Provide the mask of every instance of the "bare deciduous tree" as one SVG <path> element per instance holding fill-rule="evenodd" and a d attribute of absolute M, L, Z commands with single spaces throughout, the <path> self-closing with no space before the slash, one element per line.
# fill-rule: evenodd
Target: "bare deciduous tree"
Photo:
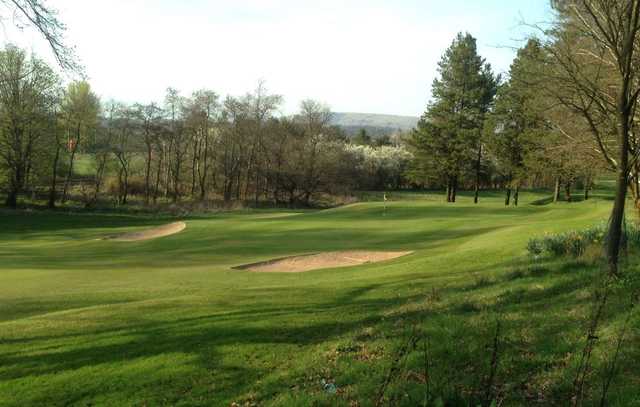
<path fill-rule="evenodd" d="M 640 88 L 640 56 L 638 48 L 640 27 L 640 0 L 557 0 L 552 2 L 560 16 L 558 24 L 553 30 L 548 49 L 552 59 L 553 68 L 550 72 L 550 89 L 557 101 L 582 117 L 595 139 L 599 152 L 617 174 L 616 195 L 610 220 L 607 254 L 610 274 L 617 274 L 623 227 L 626 196 L 631 170 L 636 164 L 640 152 L 634 136 L 634 120 Z"/>
<path fill-rule="evenodd" d="M 17 206 L 17 196 L 24 188 L 32 159 L 36 150 L 48 147 L 40 142 L 45 133 L 50 129 L 50 116 L 55 104 L 58 87 L 58 79 L 48 66 L 34 57 L 28 58 L 25 52 L 17 48 L 10 46 L 0 52 L 0 160 L 0 167 L 7 172 L 8 183 L 7 206 L 13 208 Z"/>
<path fill-rule="evenodd" d="M 73 48 L 66 44 L 64 34 L 67 28 L 58 17 L 57 12 L 53 9 L 45 5 L 43 1 L 39 0 L 0 0 L 0 4 L 5 6 L 6 13 L 0 14 L 4 18 L 11 18 L 16 26 L 21 28 L 25 25 L 29 25 L 39 32 L 47 42 L 60 67 L 69 72 L 79 72 L 81 69 Z"/>

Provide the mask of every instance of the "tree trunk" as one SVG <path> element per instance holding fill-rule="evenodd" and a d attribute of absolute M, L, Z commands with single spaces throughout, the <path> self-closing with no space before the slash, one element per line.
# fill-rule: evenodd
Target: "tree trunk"
<path fill-rule="evenodd" d="M 514 194 L 514 206 L 516 206 L 517 208 L 519 201 L 519 184 L 516 184 Z"/>
<path fill-rule="evenodd" d="M 446 192 L 447 198 L 447 203 L 451 203 L 452 187 L 451 179 L 448 179 Z"/>
<path fill-rule="evenodd" d="M 269 190 L 270 186 L 269 181 L 270 181 L 268 177 L 266 175 L 264 178 L 264 186 L 263 193 L 264 197 L 263 198 L 266 204 L 268 202 L 269 196 Z"/>
<path fill-rule="evenodd" d="M 125 205 L 127 204 L 128 194 L 128 174 L 125 174 L 124 188 L 124 192 L 123 197 L 122 204 Z"/>
<path fill-rule="evenodd" d="M 242 175 L 240 170 L 238 170 L 237 173 L 236 186 L 235 197 L 236 201 L 240 201 L 241 199 L 241 177 Z"/>
<path fill-rule="evenodd" d="M 584 199 L 585 201 L 589 200 L 590 197 L 589 194 L 591 186 L 591 180 L 588 176 L 585 180 L 584 187 Z"/>
<path fill-rule="evenodd" d="M 6 206 L 7 206 L 12 209 L 16 209 L 17 207 L 17 198 L 18 192 L 16 188 L 12 186 L 9 191 L 5 202 Z"/>
<path fill-rule="evenodd" d="M 565 200 L 568 202 L 572 202 L 572 198 L 571 189 L 572 183 L 571 181 L 567 181 L 565 185 Z"/>
<path fill-rule="evenodd" d="M 27 150 L 26 157 L 25 176 L 24 174 L 23 190 L 27 192 L 31 192 L 32 199 L 34 199 L 35 195 L 33 187 L 30 184 L 30 178 L 32 166 L 32 143 L 30 140 Z"/>
<path fill-rule="evenodd" d="M 255 183 L 254 200 L 254 204 L 257 209 L 259 202 L 259 192 L 260 194 L 259 184 L 260 176 L 259 171 L 260 170 L 256 169 Z"/>
<path fill-rule="evenodd" d="M 512 191 L 510 186 L 508 187 L 507 187 L 505 199 L 505 206 L 509 206 L 511 201 L 511 193 Z"/>
<path fill-rule="evenodd" d="M 206 178 L 203 178 L 200 183 L 200 201 L 205 201 L 205 200 L 207 196 L 206 182 Z"/>
<path fill-rule="evenodd" d="M 532 184 L 534 188 L 538 188 L 540 184 L 539 178 L 540 178 L 539 174 L 536 173 L 534 176 L 532 183 Z"/>
<path fill-rule="evenodd" d="M 451 197 L 451 202 L 454 203 L 456 202 L 457 190 L 458 184 L 458 180 L 456 175 L 453 180 L 452 190 Z"/>
<path fill-rule="evenodd" d="M 224 195 L 224 202 L 228 203 L 229 202 L 231 201 L 232 197 L 232 182 L 228 180 L 226 182 L 225 180 Z"/>
<path fill-rule="evenodd" d="M 122 206 L 127 204 L 128 192 L 128 170 L 124 169 L 122 170 L 121 183 L 121 202 Z"/>
<path fill-rule="evenodd" d="M 208 137 L 208 129 L 206 135 L 205 133 L 203 156 L 202 172 L 200 175 L 200 201 L 204 201 L 206 197 L 206 190 L 208 170 L 208 152 L 209 148 Z"/>
<path fill-rule="evenodd" d="M 481 174 L 481 170 L 482 148 L 482 144 L 480 144 L 478 150 L 478 152 L 476 164 L 476 176 L 475 183 L 474 200 L 474 204 L 478 204 L 479 198 L 480 182 Z"/>
<path fill-rule="evenodd" d="M 150 186 L 151 178 L 151 169 L 152 151 L 152 147 L 149 145 L 147 145 L 147 159 L 145 171 L 145 205 L 149 206 L 151 194 L 151 184 Z"/>
<path fill-rule="evenodd" d="M 613 209 L 610 218 L 606 252 L 610 275 L 618 275 L 619 255 L 622 243 L 622 230 L 624 219 L 625 206 L 628 183 L 628 178 L 629 165 L 628 161 L 629 143 L 629 109 L 626 108 L 627 103 L 622 96 L 619 110 L 620 132 L 619 134 L 621 143 L 620 148 L 620 159 L 618 169 L 616 192 Z"/>
<path fill-rule="evenodd" d="M 58 164 L 60 152 L 60 147 L 59 142 L 56 147 L 56 150 L 54 158 L 52 173 L 52 179 L 49 193 L 49 197 L 47 207 L 51 209 L 55 208 L 55 202 L 57 198 L 56 190 L 57 186 L 57 174 Z"/>
<path fill-rule="evenodd" d="M 556 177 L 556 179 L 554 191 L 553 202 L 556 203 L 559 201 L 560 197 L 560 191 L 561 181 L 561 177 Z"/>
<path fill-rule="evenodd" d="M 174 172 L 173 177 L 173 202 L 176 203 L 179 201 L 181 192 L 180 191 L 180 187 L 181 165 L 181 157 L 178 155 L 180 150 L 176 146 L 176 155 L 175 159 L 176 159 Z"/>
<path fill-rule="evenodd" d="M 162 150 L 161 150 L 160 154 L 160 158 L 158 163 L 157 166 L 155 184 L 154 188 L 153 203 L 156 204 L 159 193 L 160 183 L 162 171 L 162 167 L 164 160 L 164 154 Z"/>
<path fill-rule="evenodd" d="M 289 193 L 289 207 L 292 208 L 294 207 L 295 201 L 295 190 L 290 190 Z"/>
<path fill-rule="evenodd" d="M 66 202 L 67 198 L 68 189 L 71 178 L 73 174 L 73 166 L 77 149 L 80 143 L 80 123 L 78 123 L 77 130 L 76 138 L 71 152 L 69 167 L 66 179 L 64 184 L 62 197 L 61 199 L 62 203 Z"/>
<path fill-rule="evenodd" d="M 18 164 L 17 168 L 14 168 L 14 172 L 11 177 L 8 194 L 6 200 L 6 205 L 12 209 L 17 209 L 17 200 L 19 192 L 20 192 L 21 178 L 22 177 L 21 172 L 20 164 Z"/>
<path fill-rule="evenodd" d="M 631 194 L 634 201 L 634 209 L 640 213 L 640 177 L 639 172 L 640 168 L 636 162 L 631 170 L 631 174 L 628 181 Z"/>
<path fill-rule="evenodd" d="M 192 153 L 193 155 L 192 159 L 191 178 L 191 190 L 190 194 L 192 199 L 195 197 L 196 185 L 197 174 L 199 163 L 199 158 L 198 160 L 199 152 L 199 146 L 198 148 L 199 141 L 194 142 Z"/>
<path fill-rule="evenodd" d="M 620 248 L 622 241 L 622 227 L 624 219 L 624 210 L 626 198 L 627 185 L 627 179 L 626 168 L 627 164 L 625 159 L 624 163 L 621 162 L 618 174 L 616 194 L 609 224 L 609 232 L 607 250 L 607 256 L 610 274 L 614 275 L 618 275 L 618 264 Z"/>
<path fill-rule="evenodd" d="M 164 186 L 165 187 L 164 192 L 165 199 L 168 199 L 170 194 L 171 188 L 170 190 L 171 184 L 171 168 L 172 164 L 171 160 L 172 146 L 171 143 L 168 148 L 165 149 L 165 170 L 163 173 L 165 179 Z"/>
<path fill-rule="evenodd" d="M 106 168 L 106 157 L 101 157 L 96 171 L 96 175 L 94 193 L 92 201 L 92 205 L 97 203 L 101 188 L 104 176 L 105 166 Z"/>

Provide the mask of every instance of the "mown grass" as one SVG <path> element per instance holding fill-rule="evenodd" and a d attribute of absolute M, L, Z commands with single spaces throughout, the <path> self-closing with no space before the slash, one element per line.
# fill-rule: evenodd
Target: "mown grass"
<path fill-rule="evenodd" d="M 530 236 L 587 227 L 606 219 L 611 203 L 601 198 L 573 204 L 529 205 L 544 198 L 540 193 L 522 193 L 520 208 L 505 208 L 501 195 L 485 197 L 477 207 L 464 194 L 454 206 L 437 199 L 393 199 L 385 212 L 382 202 L 367 202 L 329 210 L 296 212 L 258 210 L 189 217 L 185 232 L 159 240 L 131 243 L 98 240 L 102 235 L 169 222 L 170 218 L 139 215 L 33 212 L 2 212 L 0 221 L 0 405 L 180 405 L 362 405 L 419 405 L 440 398 L 449 405 L 476 403 L 485 399 L 496 324 L 501 321 L 497 370 L 489 393 L 507 405 L 567 403 L 577 362 L 580 354 L 599 269 L 579 260 L 541 259 L 533 263 L 526 255 L 526 244 Z M 348 249 L 413 250 L 414 254 L 390 262 L 297 274 L 261 274 L 232 270 L 232 266 L 295 254 Z M 597 400 L 600 368 L 624 318 L 629 286 L 621 284 L 607 311 L 589 385 L 589 400 Z M 613 405 L 636 404 L 640 374 L 638 346 L 625 346 L 610 400 Z M 638 316 L 633 317 L 627 341 L 638 344 Z M 335 383 L 335 393 L 321 383 Z"/>

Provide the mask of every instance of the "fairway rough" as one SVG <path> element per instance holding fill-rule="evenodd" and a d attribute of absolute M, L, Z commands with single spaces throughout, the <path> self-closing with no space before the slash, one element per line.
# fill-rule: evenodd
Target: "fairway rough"
<path fill-rule="evenodd" d="M 322 269 L 354 266 L 363 264 L 380 262 L 397 258 L 413 253 L 412 251 L 338 251 L 334 252 L 319 253 L 287 257 L 233 267 L 237 270 L 246 270 L 256 272 L 273 272 L 294 273 Z"/>
<path fill-rule="evenodd" d="M 158 227 L 137 232 L 130 232 L 106 237 L 105 240 L 112 240 L 124 242 L 131 242 L 148 240 L 172 235 L 180 232 L 186 228 L 186 224 L 183 222 L 176 222 L 164 225 Z"/>

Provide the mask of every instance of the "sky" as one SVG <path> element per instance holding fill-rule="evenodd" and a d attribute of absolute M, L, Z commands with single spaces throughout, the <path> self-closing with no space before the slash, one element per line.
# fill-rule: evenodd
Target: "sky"
<path fill-rule="evenodd" d="M 328 104 L 333 111 L 392 114 L 420 116 L 429 100 L 431 83 L 437 74 L 437 62 L 458 31 L 467 31 L 477 38 L 479 53 L 500 73 L 506 73 L 517 49 L 531 30 L 528 25 L 547 21 L 551 18 L 547 0 L 207 0 L 47 0 L 46 4 L 58 10 L 60 18 L 67 26 L 67 42 L 74 46 L 94 90 L 103 100 L 111 99 L 131 103 L 162 102 L 167 86 L 178 88 L 185 97 L 198 89 L 211 89 L 222 95 L 238 96 L 254 90 L 260 80 L 264 80 L 269 91 L 284 96 L 283 115 L 295 112 L 302 100 L 310 98 Z M 25 47 L 48 60 L 53 60 L 43 40 L 30 30 L 15 31 L 5 17 L 3 40 Z"/>

